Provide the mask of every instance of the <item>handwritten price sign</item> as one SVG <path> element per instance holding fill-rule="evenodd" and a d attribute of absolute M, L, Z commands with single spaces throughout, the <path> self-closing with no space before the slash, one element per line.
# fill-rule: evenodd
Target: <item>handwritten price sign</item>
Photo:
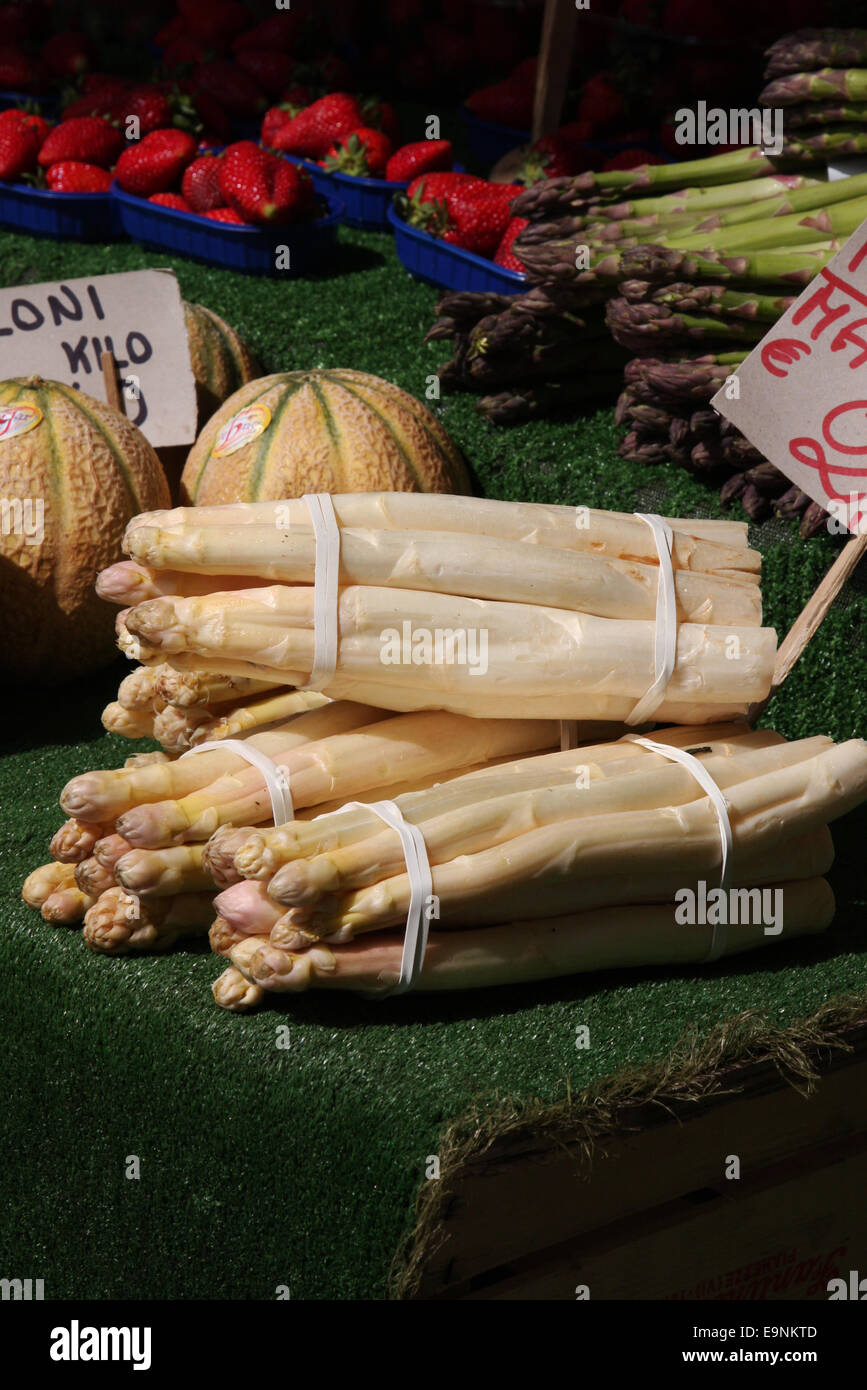
<path fill-rule="evenodd" d="M 102 400 L 106 400 L 100 353 L 112 351 L 124 389 L 124 411 L 155 447 L 189 445 L 196 436 L 196 396 L 179 286 L 173 272 L 154 269 L 0 289 L 0 378 L 36 375 L 70 385 Z M 17 428 L 14 422 L 6 422 L 6 429 Z"/>
<path fill-rule="evenodd" d="M 750 441 L 794 483 L 854 534 L 867 532 L 867 222 L 816 277 L 737 370 L 737 390 L 725 385 L 712 400 L 716 409 L 734 423 Z"/>

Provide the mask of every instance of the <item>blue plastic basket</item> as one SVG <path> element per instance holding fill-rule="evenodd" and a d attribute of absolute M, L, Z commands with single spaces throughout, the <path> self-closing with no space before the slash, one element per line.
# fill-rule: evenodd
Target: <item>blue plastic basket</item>
<path fill-rule="evenodd" d="M 326 171 L 315 162 L 286 154 L 287 158 L 309 172 L 316 192 L 324 196 L 335 194 L 344 205 L 344 221 L 350 226 L 368 230 L 384 230 L 388 224 L 388 210 L 395 192 L 405 191 L 409 182 L 390 181 L 382 179 L 350 176 L 338 171 Z"/>
<path fill-rule="evenodd" d="M 392 205 L 388 210 L 388 220 L 394 231 L 397 255 L 404 267 L 417 277 L 434 284 L 456 290 L 517 294 L 527 289 L 526 277 L 482 257 L 434 237 L 403 222 Z"/>
<path fill-rule="evenodd" d="M 487 167 L 494 165 L 505 155 L 518 146 L 528 143 L 532 139 L 530 130 L 513 128 L 479 118 L 468 108 L 462 105 L 458 111 L 464 124 L 469 145 L 476 158 Z"/>
<path fill-rule="evenodd" d="M 323 266 L 332 251 L 343 210 L 338 199 L 327 196 L 328 213 L 319 219 L 270 227 L 251 227 L 226 224 L 196 214 L 177 211 L 124 192 L 113 181 L 110 194 L 119 206 L 124 230 L 130 237 L 152 247 L 244 273 L 272 275 L 304 275 Z M 276 250 L 288 245 L 290 264 L 288 268 L 276 268 Z"/>
<path fill-rule="evenodd" d="M 72 238 L 83 241 L 104 241 L 123 235 L 123 229 L 110 193 L 65 193 L 35 188 L 25 184 L 0 184 L 0 224 L 36 235 L 58 238 Z"/>

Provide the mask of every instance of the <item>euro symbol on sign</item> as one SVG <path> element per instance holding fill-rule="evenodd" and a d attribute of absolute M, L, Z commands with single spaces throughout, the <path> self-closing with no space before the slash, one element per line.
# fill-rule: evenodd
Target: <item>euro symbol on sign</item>
<path fill-rule="evenodd" d="M 761 358 L 763 366 L 772 374 L 779 378 L 786 378 L 787 372 L 781 367 L 786 367 L 797 361 L 801 354 L 809 355 L 812 349 L 800 339 L 776 339 L 761 348 Z"/>

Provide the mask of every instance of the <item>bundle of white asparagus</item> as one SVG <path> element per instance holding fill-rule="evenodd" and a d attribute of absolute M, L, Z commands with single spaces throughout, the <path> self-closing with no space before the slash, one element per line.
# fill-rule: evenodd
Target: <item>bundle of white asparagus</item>
<path fill-rule="evenodd" d="M 722 854 L 717 811 L 691 770 L 628 738 L 520 760 L 457 777 L 439 786 L 395 797 L 405 819 L 421 830 L 432 870 L 430 936 L 417 988 L 425 990 L 468 988 L 526 981 L 610 967 L 703 961 L 708 955 L 716 922 L 727 923 L 724 955 L 822 930 L 833 919 L 834 897 L 824 877 L 834 857 L 828 823 L 867 798 L 867 742 L 814 737 L 788 743 L 777 734 L 734 724 L 657 730 L 654 741 L 694 753 L 725 797 L 732 837 L 725 895 L 719 890 Z M 313 987 L 383 992 L 392 988 L 399 976 L 410 883 L 398 834 L 365 808 L 344 808 L 305 822 L 264 829 L 223 827 L 207 850 L 216 880 L 223 886 L 210 936 L 212 948 L 231 963 L 213 987 L 218 1004 L 238 1012 L 261 1002 L 268 991 L 291 992 Z"/>
<path fill-rule="evenodd" d="M 347 494 L 332 498 L 340 534 L 337 662 L 333 676 L 318 682 L 326 695 L 400 711 L 437 708 L 471 716 L 623 722 L 629 718 L 657 676 L 656 612 L 660 564 L 653 532 L 639 517 L 585 509 L 422 494 Z M 146 667 L 165 663 L 178 672 L 196 668 L 271 685 L 306 686 L 314 666 L 314 531 L 306 503 L 299 501 L 178 509 L 139 515 L 129 526 L 124 545 L 130 559 L 103 572 L 97 589 L 124 608 L 118 620 L 119 644 Z M 663 722 L 701 723 L 739 716 L 769 691 L 776 646 L 775 632 L 761 627 L 760 556 L 749 547 L 743 523 L 671 519 L 678 628 L 675 666 L 654 716 Z"/>
<path fill-rule="evenodd" d="M 229 745 L 174 759 L 158 752 L 133 756 L 122 769 L 88 772 L 72 779 L 63 790 L 60 804 L 69 817 L 51 841 L 52 861 L 32 872 L 23 886 L 23 897 L 51 923 L 84 924 L 84 940 L 96 950 L 115 953 L 168 948 L 182 936 L 204 934 L 212 920 L 215 885 L 205 843 L 217 828 L 271 821 L 272 801 L 264 773 Z M 285 689 L 273 695 L 271 722 L 226 720 L 210 736 L 236 739 L 271 762 L 285 779 L 299 820 L 332 809 L 348 799 L 373 800 L 429 786 L 459 770 L 489 768 L 520 755 L 556 747 L 559 731 L 554 721 L 476 720 L 447 713 L 393 714 L 390 710 Z M 218 684 L 208 675 L 188 673 L 181 695 L 195 703 Z M 143 683 L 137 671 L 128 680 Z"/>

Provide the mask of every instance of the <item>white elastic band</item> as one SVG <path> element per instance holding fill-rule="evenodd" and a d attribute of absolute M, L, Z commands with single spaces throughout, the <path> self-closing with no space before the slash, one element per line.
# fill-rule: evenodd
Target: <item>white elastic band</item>
<path fill-rule="evenodd" d="M 676 594 L 672 560 L 673 534 L 665 519 L 655 514 L 633 513 L 636 518 L 643 521 L 652 529 L 659 562 L 656 602 L 654 653 L 655 678 L 652 684 L 624 721 L 629 727 L 649 722 L 663 699 L 676 663 L 677 643 L 677 617 Z M 560 741 L 561 751 L 577 747 L 577 722 L 560 720 Z"/>
<path fill-rule="evenodd" d="M 382 997 L 406 992 L 415 984 L 422 969 L 429 932 L 428 903 L 432 893 L 432 878 L 425 840 L 419 828 L 405 820 L 399 807 L 390 800 L 369 803 L 351 802 L 343 804 L 342 810 L 357 808 L 369 811 L 395 830 L 400 838 L 410 882 L 410 900 L 406 924 L 399 978 L 389 990 L 365 991 L 372 997 Z"/>
<path fill-rule="evenodd" d="M 733 843 L 732 832 L 727 803 L 721 790 L 702 763 L 692 753 L 637 735 L 627 735 L 626 740 L 634 742 L 687 768 L 709 797 L 717 817 L 721 846 L 720 888 L 727 893 L 729 885 L 730 861 Z M 705 959 L 707 963 L 717 960 L 723 953 L 727 939 L 727 921 L 713 925 L 710 949 Z"/>
<path fill-rule="evenodd" d="M 285 769 L 277 765 L 261 751 L 239 740 L 227 739 L 204 742 L 192 748 L 182 755 L 182 759 L 204 751 L 231 749 L 262 773 L 270 799 L 275 826 L 294 820 L 294 810 L 288 776 Z"/>
<path fill-rule="evenodd" d="M 647 722 L 655 712 L 663 699 L 676 663 L 677 641 L 677 621 L 676 594 L 672 561 L 673 534 L 666 521 L 658 515 L 633 513 L 637 518 L 645 522 L 652 530 L 659 559 L 659 571 L 657 587 L 654 661 L 656 678 L 625 721 L 628 726 Z"/>
<path fill-rule="evenodd" d="M 329 683 L 335 673 L 337 662 L 339 627 L 338 602 L 338 588 L 340 557 L 340 533 L 330 493 L 305 494 L 303 500 L 307 505 L 312 524 L 315 543 L 314 588 L 314 662 L 307 684 L 296 687 L 301 690 L 320 690 Z"/>

